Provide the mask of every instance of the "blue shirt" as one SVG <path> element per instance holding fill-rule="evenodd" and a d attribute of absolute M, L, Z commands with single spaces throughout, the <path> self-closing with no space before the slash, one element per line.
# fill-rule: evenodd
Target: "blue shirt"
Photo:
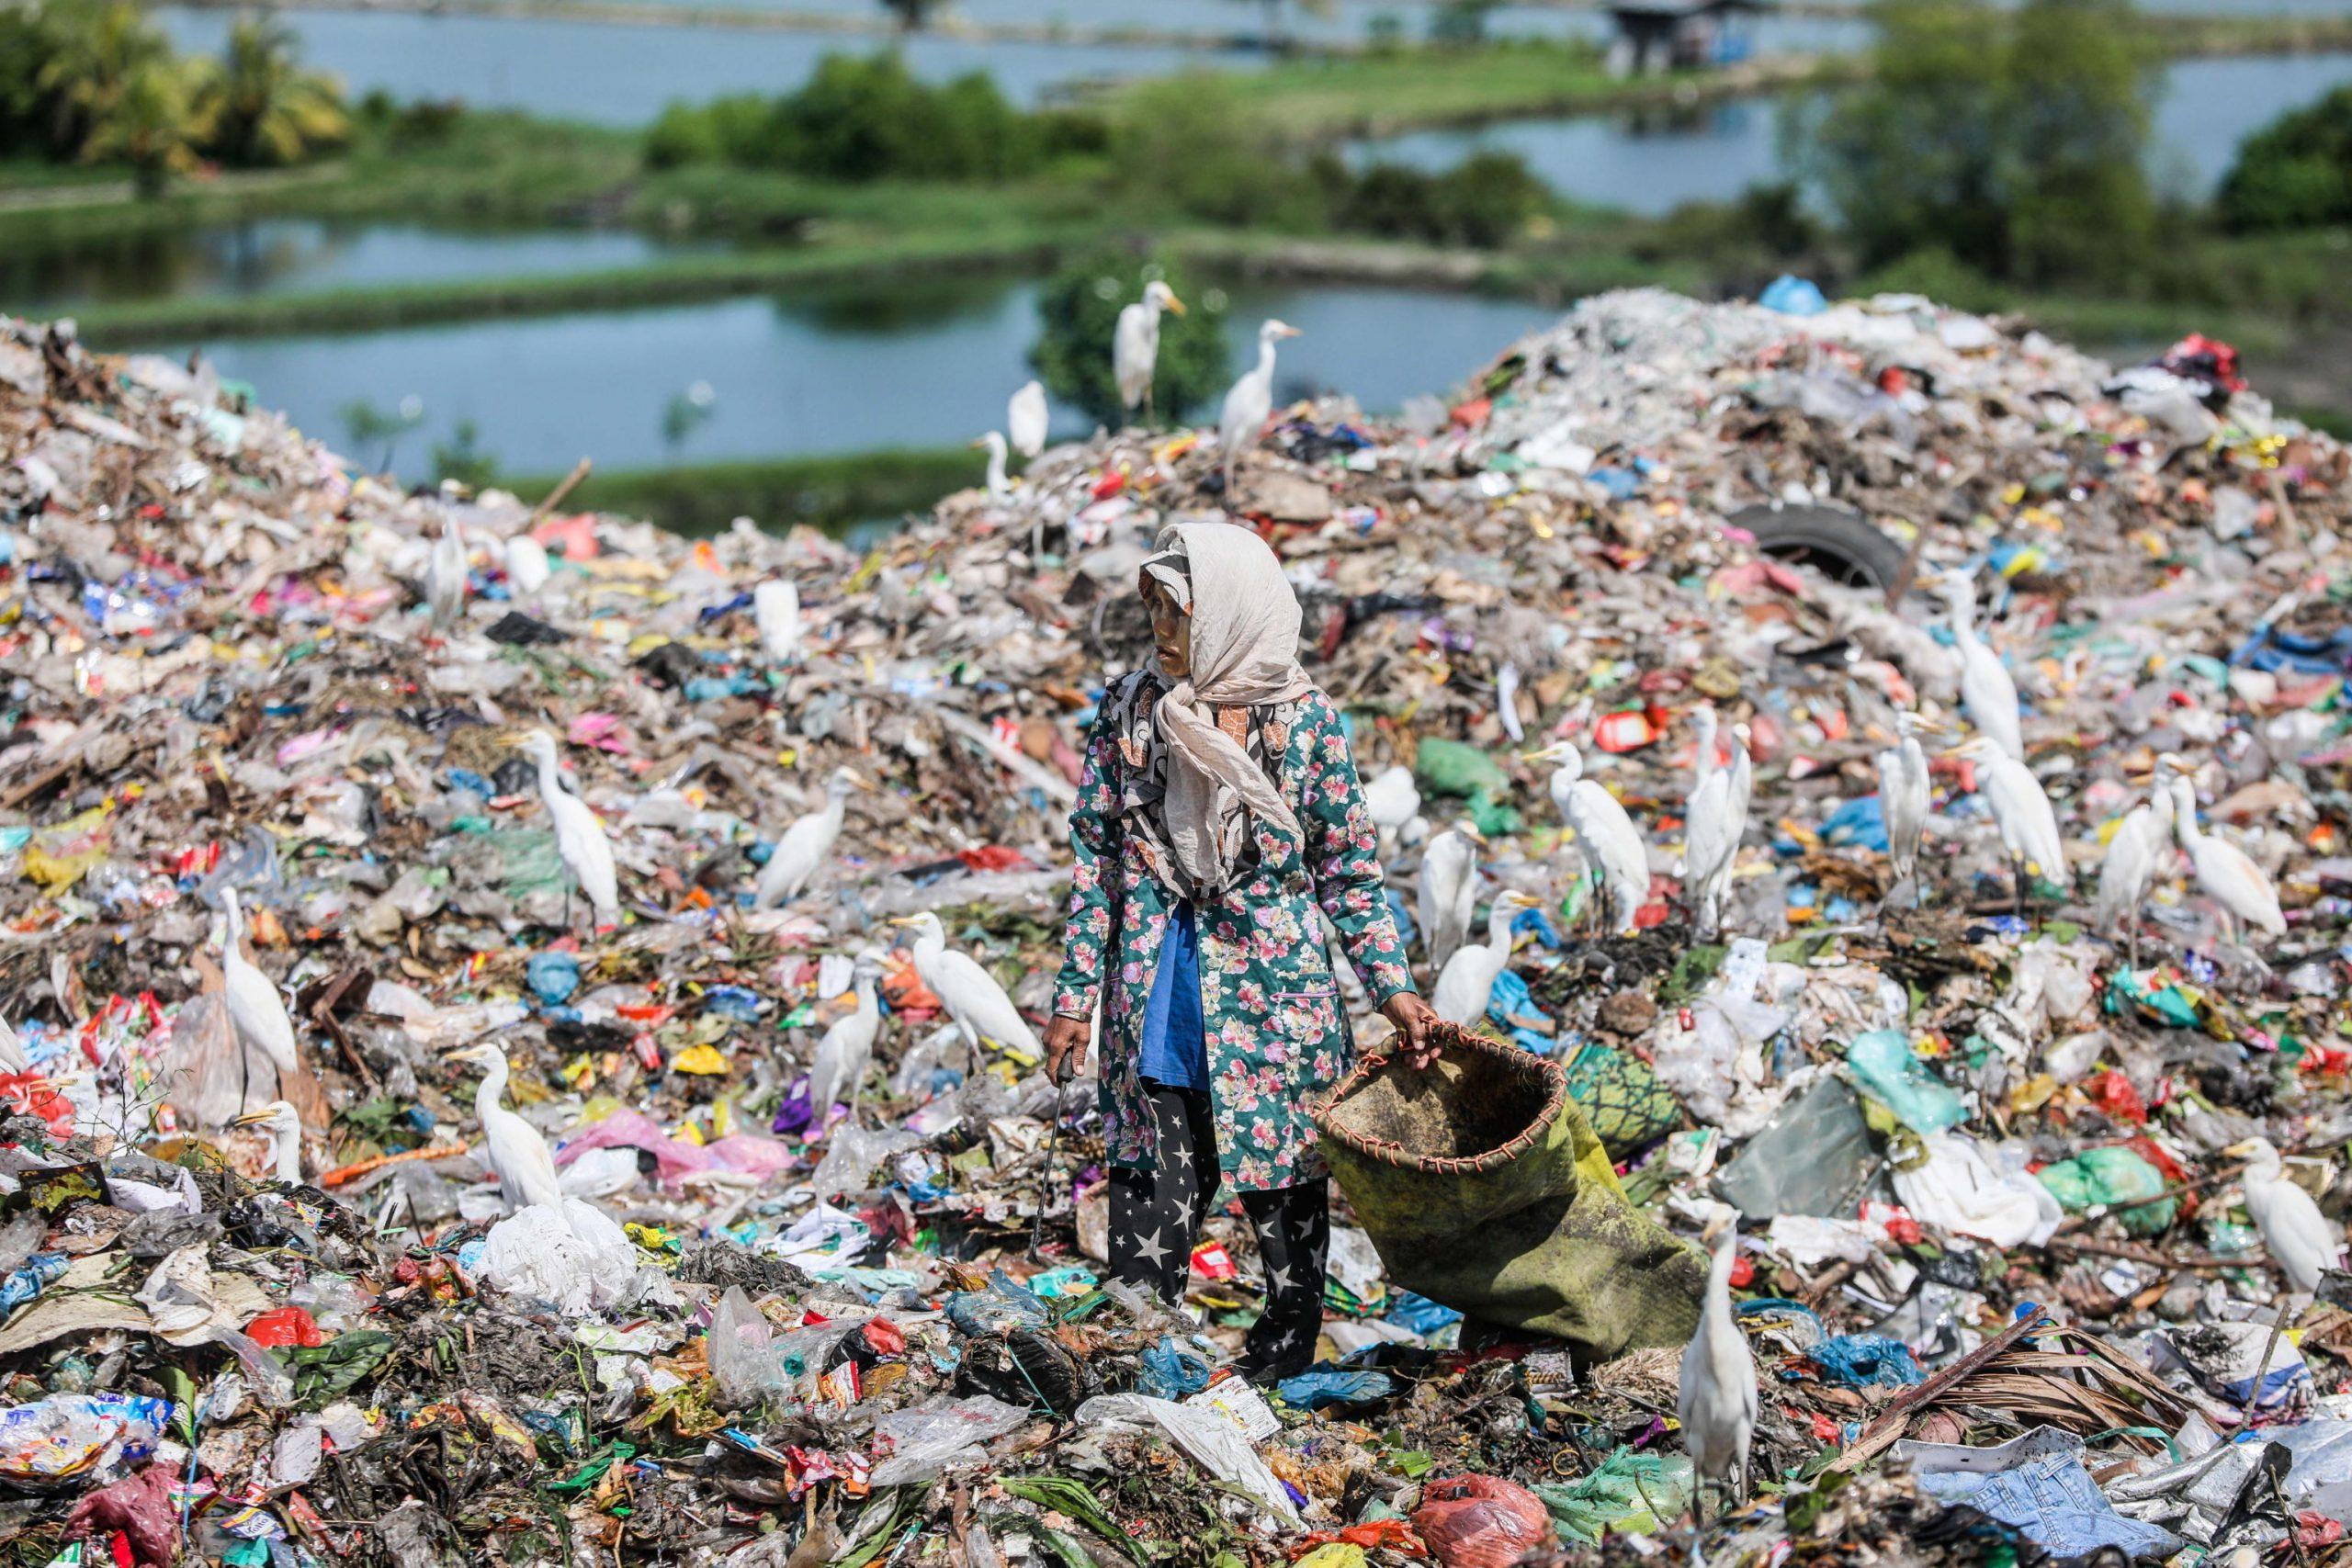
<path fill-rule="evenodd" d="M 1206 1091 L 1209 1078 L 1195 923 L 1190 904 L 1176 904 L 1167 919 L 1141 1037 L 1140 1077 L 1170 1087 Z"/>

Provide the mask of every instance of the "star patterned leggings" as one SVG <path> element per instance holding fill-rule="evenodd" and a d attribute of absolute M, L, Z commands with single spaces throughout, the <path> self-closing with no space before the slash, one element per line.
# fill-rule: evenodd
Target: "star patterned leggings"
<path fill-rule="evenodd" d="M 1114 1167 L 1111 1175 L 1109 1255 L 1112 1276 L 1174 1304 L 1182 1300 L 1192 1252 L 1221 1184 L 1208 1095 L 1148 1081 L 1146 1087 L 1158 1129 L 1159 1157 L 1154 1171 Z M 1238 1194 L 1253 1225 L 1265 1275 L 1266 1307 L 1248 1336 L 1241 1367 L 1247 1375 L 1261 1383 L 1294 1375 L 1312 1365 L 1321 1321 L 1322 1285 L 1329 1242 L 1328 1187 L 1322 1179 L 1303 1185 Z"/>

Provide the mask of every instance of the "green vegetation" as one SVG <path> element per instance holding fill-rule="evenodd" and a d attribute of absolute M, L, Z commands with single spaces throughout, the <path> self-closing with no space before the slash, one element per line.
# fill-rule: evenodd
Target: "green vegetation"
<path fill-rule="evenodd" d="M 1029 357 L 1047 389 L 1057 400 L 1077 406 L 1097 422 L 1116 426 L 1126 419 L 1108 353 L 1121 309 L 1140 299 L 1146 285 L 1155 279 L 1165 282 L 1187 309 L 1162 314 L 1153 387 L 1153 407 L 1157 419 L 1177 421 L 1229 384 L 1228 359 L 1219 310 L 1165 258 L 1144 259 L 1115 246 L 1078 260 L 1050 280 L 1038 301 L 1042 333 Z"/>
<path fill-rule="evenodd" d="M 1483 249 L 1501 247 L 1514 242 L 1556 198 L 1517 154 L 1487 152 L 1471 156 L 1448 172 L 1429 173 L 1399 164 L 1375 163 L 1352 176 L 1329 157 L 1317 164 L 1333 184 L 1332 225 L 1345 231 Z"/>
<path fill-rule="evenodd" d="M 2216 197 L 2216 214 L 2228 228 L 2240 232 L 2287 231 L 2352 222 L 2352 87 L 2340 87 L 2306 107 L 2290 110 L 2245 141 Z"/>
<path fill-rule="evenodd" d="M 1037 174 L 1057 156 L 1101 152 L 1108 130 L 1095 115 L 1061 111 L 1023 112 L 1009 105 L 988 74 L 974 73 L 935 87 L 915 78 L 896 52 L 865 58 L 829 55 L 801 88 L 775 99 L 736 95 L 703 106 L 672 105 L 645 137 L 646 164 L 655 170 L 707 162 L 784 171 L 829 181 L 864 183 L 888 179 L 1000 182 Z"/>
<path fill-rule="evenodd" d="M 224 61 L 184 60 L 129 0 L 40 0 L 0 12 L 0 158 L 107 164 L 130 174 L 142 194 L 159 193 L 173 175 L 191 174 L 208 160 L 244 168 L 292 164 L 341 144 L 349 128 L 339 97 L 329 79 L 300 70 L 293 61 L 289 34 L 275 23 L 243 19 L 233 27 Z"/>
<path fill-rule="evenodd" d="M 2030 0 L 2009 11 L 1984 0 L 1886 0 L 1873 11 L 1881 31 L 1866 80 L 1842 94 L 1806 140 L 1809 160 L 1842 219 L 1846 236 L 1865 266 L 1882 265 L 1911 253 L 1937 249 L 1992 278 L 2035 283 L 2128 278 L 2149 254 L 2157 215 L 2141 167 L 2149 122 L 2144 76 L 2152 62 L 2138 45 L 2129 0 Z"/>
<path fill-rule="evenodd" d="M 958 448 L 886 451 L 777 461 L 715 463 L 662 469 L 593 473 L 571 493 L 567 505 L 616 512 L 651 520 L 683 534 L 711 534 L 726 528 L 735 516 L 751 516 L 774 528 L 803 524 L 835 533 L 860 523 L 923 510 L 948 493 L 978 484 L 982 466 L 975 452 Z M 527 500 L 546 494 L 560 481 L 557 476 L 498 481 Z"/>

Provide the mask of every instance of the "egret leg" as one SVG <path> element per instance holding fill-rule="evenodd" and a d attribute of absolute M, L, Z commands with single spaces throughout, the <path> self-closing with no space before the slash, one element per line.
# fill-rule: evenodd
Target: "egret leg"
<path fill-rule="evenodd" d="M 2139 968 L 2140 924 L 2136 913 L 2127 916 L 2127 953 L 2129 965 L 2135 974 Z"/>
<path fill-rule="evenodd" d="M 2015 915 L 2021 919 L 2026 916 L 2027 874 L 2023 858 L 2013 856 L 2011 860 L 2013 874 L 2013 896 Z"/>

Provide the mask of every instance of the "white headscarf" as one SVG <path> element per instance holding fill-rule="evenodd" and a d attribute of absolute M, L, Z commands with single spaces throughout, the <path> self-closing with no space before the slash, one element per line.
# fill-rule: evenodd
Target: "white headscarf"
<path fill-rule="evenodd" d="M 1223 830 L 1239 805 L 1268 824 L 1297 835 L 1297 818 L 1264 771 L 1215 721 L 1215 705 L 1250 705 L 1295 699 L 1313 688 L 1295 654 L 1302 611 L 1273 552 L 1254 532 L 1228 523 L 1171 524 L 1160 532 L 1148 572 L 1164 581 L 1179 553 L 1190 595 L 1191 674 L 1182 681 L 1173 679 L 1155 707 L 1156 722 L 1170 752 L 1164 807 L 1170 842 L 1181 866 L 1204 897 L 1224 892 L 1239 846 Z"/>

